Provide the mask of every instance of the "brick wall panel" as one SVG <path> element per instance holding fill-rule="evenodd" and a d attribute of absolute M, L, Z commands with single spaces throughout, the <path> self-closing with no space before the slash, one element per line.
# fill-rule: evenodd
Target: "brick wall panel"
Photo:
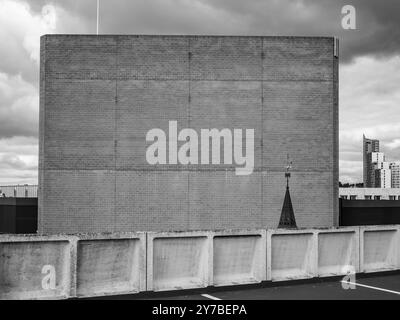
<path fill-rule="evenodd" d="M 116 158 L 116 164 L 118 169 L 139 169 L 154 170 L 158 169 L 163 170 L 172 169 L 177 166 L 161 165 L 149 165 L 146 160 L 146 149 L 154 142 L 146 142 L 146 135 L 149 130 L 156 128 L 163 129 L 168 138 L 168 131 L 169 121 L 173 120 L 177 121 L 179 130 L 188 126 L 188 96 L 189 86 L 188 81 L 162 81 L 130 80 L 130 81 L 118 81 L 118 102 L 116 119 L 116 137 L 117 141 Z"/>
<path fill-rule="evenodd" d="M 46 54 L 46 76 L 55 79 L 82 79 L 86 80 L 101 79 L 116 79 L 116 67 L 117 63 L 116 54 L 117 45 L 116 38 L 112 36 L 82 35 L 78 36 L 72 35 L 64 35 L 60 36 L 56 35 L 54 36 L 46 36 L 47 47 Z"/>
<path fill-rule="evenodd" d="M 115 81 L 109 80 L 93 80 L 89 81 L 68 79 L 49 81 L 46 88 L 46 98 L 44 154 L 45 169 L 112 169 L 114 165 L 114 133 L 115 101 Z"/>
<path fill-rule="evenodd" d="M 120 231 L 145 230 L 157 231 L 158 230 L 184 230 L 188 229 L 189 216 L 188 201 L 188 172 L 176 171 L 161 172 L 153 171 L 117 171 L 116 198 L 116 229 Z"/>
<path fill-rule="evenodd" d="M 220 229 L 239 228 L 243 227 L 250 228 L 264 227 L 263 213 L 261 210 L 261 177 L 259 172 L 254 173 L 246 176 L 237 176 L 234 172 L 228 171 L 190 172 L 189 192 L 190 204 L 190 229 Z"/>
<path fill-rule="evenodd" d="M 255 167 L 261 166 L 262 109 L 261 98 L 261 83 L 254 81 L 196 81 L 191 84 L 191 97 L 190 110 L 189 127 L 195 129 L 200 138 L 201 129 L 211 129 L 215 128 L 219 130 L 226 128 L 230 129 L 233 138 L 233 130 L 238 129 L 242 130 L 242 142 L 243 154 L 245 154 L 245 129 L 254 129 L 254 149 Z M 223 160 L 221 156 L 221 165 L 217 166 L 211 164 L 207 165 L 192 166 L 193 168 L 225 170 L 227 168 L 233 169 L 237 166 L 234 161 L 232 165 L 226 164 L 222 164 Z M 221 144 L 220 155 L 224 153 L 224 145 Z"/>
<path fill-rule="evenodd" d="M 41 209 L 41 221 L 40 232 L 49 234 L 60 233 L 99 232 L 110 232 L 115 231 L 114 227 L 115 217 L 114 211 L 115 205 L 115 175 L 114 171 L 99 170 L 45 170 L 44 175 L 44 179 L 45 183 L 42 196 L 45 205 Z"/>
<path fill-rule="evenodd" d="M 128 80 L 132 79 L 143 80 L 187 80 L 189 72 L 189 57 L 188 53 L 189 39 L 184 37 L 170 36 L 159 37 L 147 36 L 118 36 L 118 78 L 122 80 Z"/>
<path fill-rule="evenodd" d="M 286 163 L 287 154 L 289 154 L 298 170 L 313 171 L 325 171 L 332 170 L 333 166 L 332 156 L 334 147 L 332 143 L 326 143 L 333 140 L 333 94 L 332 83 L 328 82 L 292 81 L 281 81 L 279 82 L 264 82 L 263 87 L 264 102 L 263 118 L 263 163 L 265 168 L 272 170 L 280 170 Z"/>
<path fill-rule="evenodd" d="M 205 36 L 203 37 L 191 37 L 190 42 L 191 61 L 190 62 L 190 78 L 193 80 L 259 80 L 262 78 L 261 59 L 261 38 L 257 37 L 211 37 Z"/>
<path fill-rule="evenodd" d="M 332 66 L 333 58 L 333 38 L 287 37 L 265 37 L 263 40 L 263 50 L 264 54 L 263 65 L 263 80 L 270 81 L 280 81 L 284 80 L 297 81 L 333 81 L 333 70 Z"/>

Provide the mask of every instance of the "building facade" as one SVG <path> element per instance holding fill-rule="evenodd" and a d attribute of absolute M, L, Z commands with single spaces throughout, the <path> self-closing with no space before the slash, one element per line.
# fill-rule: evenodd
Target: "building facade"
<path fill-rule="evenodd" d="M 384 153 L 379 151 L 379 140 L 366 138 L 363 134 L 363 175 L 364 187 L 371 188 L 400 188 L 400 162 L 395 162 L 387 161 Z"/>
<path fill-rule="evenodd" d="M 388 168 L 382 168 L 378 169 L 375 169 L 374 177 L 375 179 L 375 187 L 378 188 L 392 188 L 391 175 L 391 170 Z"/>
<path fill-rule="evenodd" d="M 391 162 L 390 164 L 391 176 L 391 180 L 392 188 L 400 188 L 400 162 Z"/>
<path fill-rule="evenodd" d="M 371 153 L 378 153 L 379 151 L 379 140 L 366 138 L 364 134 L 363 136 L 363 179 L 364 187 L 374 187 L 374 183 L 375 181 L 374 177 L 374 173 L 371 156 L 372 157 Z"/>
<path fill-rule="evenodd" d="M 400 188 L 339 188 L 339 198 L 346 200 L 400 200 Z"/>
<path fill-rule="evenodd" d="M 213 229 L 232 228 L 277 227 L 285 193 L 285 172 L 288 153 L 293 164 L 290 191 L 298 227 L 334 226 L 338 223 L 338 69 L 337 45 L 334 38 L 326 37 L 166 36 L 138 36 L 46 35 L 41 38 L 39 197 L 39 231 L 43 233 Z M 251 174 L 237 175 L 235 163 L 189 163 L 173 162 L 151 164 L 145 156 L 151 142 L 146 141 L 147 133 L 156 128 L 168 133 L 171 121 L 178 126 L 178 132 L 187 127 L 195 133 L 207 128 L 235 130 L 254 130 L 254 164 Z M 168 151 L 177 147 L 170 143 Z"/>

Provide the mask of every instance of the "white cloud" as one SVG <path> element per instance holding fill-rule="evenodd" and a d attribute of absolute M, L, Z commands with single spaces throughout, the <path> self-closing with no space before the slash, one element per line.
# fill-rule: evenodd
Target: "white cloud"
<path fill-rule="evenodd" d="M 38 151 L 38 138 L 17 136 L 19 137 L 6 138 L 0 139 L 0 185 L 15 184 L 22 184 L 26 183 L 33 184 L 37 184 Z"/>
<path fill-rule="evenodd" d="M 10 76 L 0 72 L 0 137 L 10 137 L 16 135 L 37 136 L 38 130 L 39 97 L 37 88 L 32 84 L 24 80 L 20 75 Z"/>
<path fill-rule="evenodd" d="M 27 2 L 19 2 L 8 0 L 0 0 L 0 49 L 1 53 L 0 66 L 0 71 L 8 73 L 13 75 L 20 74 L 28 81 L 37 81 L 38 77 L 38 71 L 40 47 L 40 35 L 55 32 L 57 19 L 56 8 L 52 5 L 45 5 L 40 13 L 36 13 L 32 12 Z"/>
<path fill-rule="evenodd" d="M 38 144 L 37 140 L 39 120 L 39 74 L 40 52 L 40 35 L 54 33 L 86 33 L 86 23 L 79 15 L 70 13 L 61 7 L 62 3 L 55 4 L 48 1 L 29 2 L 25 1 L 0 0 L 0 184 L 9 183 L 37 183 Z"/>
<path fill-rule="evenodd" d="M 41 35 L 54 32 L 56 28 L 56 13 L 55 8 L 51 5 L 47 5 L 43 7 L 41 15 L 31 16 L 30 23 L 33 28 L 29 28 L 25 34 L 24 38 L 23 43 L 24 48 L 29 52 L 30 58 L 36 62 L 39 66 L 40 58 L 40 42 L 39 40 Z"/>
<path fill-rule="evenodd" d="M 371 57 L 359 57 L 351 64 L 340 66 L 339 94 L 340 136 L 340 180 L 349 179 L 356 182 L 362 182 L 362 137 L 364 133 L 367 137 L 379 139 L 381 143 L 381 149 L 390 160 L 400 160 L 400 106 L 400 56 L 395 56 L 389 59 L 382 60 Z"/>
<path fill-rule="evenodd" d="M 39 95 L 38 90 L 40 43 L 40 35 L 47 33 L 51 33 L 55 31 L 57 19 L 55 7 L 51 5 L 45 5 L 40 13 L 34 13 L 26 2 L 18 2 L 7 0 L 0 0 L 0 50 L 1 54 L 0 65 L 0 184 L 19 183 L 37 183 L 38 147 L 37 137 L 38 131 Z"/>
<path fill-rule="evenodd" d="M 340 181 L 343 183 L 351 183 L 360 182 L 363 181 L 354 177 L 362 176 L 362 161 L 354 160 L 339 160 L 340 172 Z"/>
<path fill-rule="evenodd" d="M 392 141 L 385 144 L 385 148 L 386 147 L 390 149 L 396 149 L 400 147 L 400 139 L 397 139 L 397 138 L 393 140 Z"/>

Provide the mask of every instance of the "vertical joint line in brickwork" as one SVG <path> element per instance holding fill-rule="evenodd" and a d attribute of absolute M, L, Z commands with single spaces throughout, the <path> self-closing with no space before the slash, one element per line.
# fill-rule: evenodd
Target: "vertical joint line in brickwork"
<path fill-rule="evenodd" d="M 188 79 L 188 126 L 190 129 L 190 122 L 191 114 L 190 110 L 191 106 L 191 60 L 192 56 L 191 49 L 191 40 L 189 36 L 188 41 L 188 74 L 189 72 Z M 187 228 L 189 228 L 190 224 L 190 175 L 190 171 L 187 171 L 187 211 L 188 209 L 187 218 Z"/>
<path fill-rule="evenodd" d="M 115 67 L 115 95 L 114 116 L 114 169 L 114 223 L 113 230 L 115 233 L 116 229 L 116 218 L 117 214 L 116 212 L 117 184 L 117 172 L 116 167 L 117 159 L 117 135 L 116 131 L 117 127 L 117 119 L 118 97 L 118 47 L 119 39 L 117 36 L 116 43 L 115 52 L 116 56 L 115 58 L 116 62 Z"/>
<path fill-rule="evenodd" d="M 264 93 L 263 86 L 264 80 L 263 82 L 264 76 L 264 67 L 263 62 L 265 58 L 264 49 L 264 39 L 265 38 L 261 37 L 261 134 L 261 165 L 260 163 L 261 171 L 261 187 L 260 185 L 261 193 L 261 213 L 263 214 L 264 210 L 263 209 L 263 184 L 264 180 L 263 167 L 263 149 L 264 145 L 263 140 L 263 135 L 264 127 L 263 129 L 264 121 Z"/>
<path fill-rule="evenodd" d="M 191 58 L 192 54 L 191 51 L 191 47 L 190 38 L 188 38 L 188 44 L 187 42 L 188 48 L 187 47 L 188 53 L 188 109 L 187 113 L 188 119 L 188 127 L 190 127 L 190 119 L 191 115 L 190 110 L 191 104 L 190 106 L 191 100 Z"/>
<path fill-rule="evenodd" d="M 39 153 L 38 166 L 39 164 L 38 184 L 38 220 L 37 224 L 38 233 L 43 233 L 43 207 L 42 205 L 44 196 L 43 187 L 43 179 L 45 167 L 44 164 L 44 154 L 45 150 L 44 146 L 45 128 L 45 100 L 45 96 L 46 88 L 45 90 L 46 78 L 46 70 L 47 40 L 47 36 L 42 36 L 41 44 L 40 53 L 41 64 L 40 68 L 39 93 Z"/>
<path fill-rule="evenodd" d="M 334 112 L 332 112 L 333 116 L 333 121 L 334 123 L 332 127 L 333 129 L 334 145 L 335 143 L 334 150 L 336 156 L 333 157 L 335 163 L 333 165 L 333 188 L 334 192 L 333 197 L 333 203 L 334 217 L 333 222 L 334 226 L 339 226 L 339 202 L 337 201 L 338 193 L 337 195 L 338 190 L 339 176 L 339 158 L 339 135 L 338 131 L 339 119 L 339 99 L 338 92 L 339 84 L 338 65 L 339 61 L 334 58 L 339 58 L 339 40 L 336 36 L 334 39 L 334 51 L 333 68 L 334 80 L 332 84 L 333 96 Z"/>

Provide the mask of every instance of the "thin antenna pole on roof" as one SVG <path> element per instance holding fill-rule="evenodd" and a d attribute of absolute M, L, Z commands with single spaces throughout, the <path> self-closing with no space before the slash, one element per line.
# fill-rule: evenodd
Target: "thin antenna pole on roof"
<path fill-rule="evenodd" d="M 98 36 L 99 32 L 99 0 L 97 0 L 97 24 L 96 33 Z"/>

